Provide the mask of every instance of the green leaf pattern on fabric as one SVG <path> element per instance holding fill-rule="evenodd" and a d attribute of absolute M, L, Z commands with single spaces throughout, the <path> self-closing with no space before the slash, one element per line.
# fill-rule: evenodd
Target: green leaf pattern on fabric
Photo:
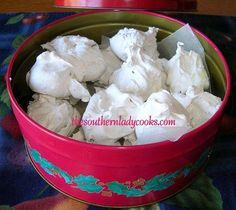
<path fill-rule="evenodd" d="M 17 35 L 13 41 L 12 42 L 12 47 L 15 49 L 17 49 L 22 43 L 26 38 L 26 36 L 21 35 Z M 4 60 L 3 59 L 2 65 L 8 65 L 10 61 L 13 56 L 13 54 L 8 55 Z"/>
<path fill-rule="evenodd" d="M 8 65 L 9 64 L 11 59 L 13 55 L 11 54 L 5 58 L 2 63 L 2 65 Z"/>
<path fill-rule="evenodd" d="M 7 205 L 0 205 L 0 210 L 13 210 L 15 209 Z"/>
<path fill-rule="evenodd" d="M 0 94 L 4 91 L 5 87 L 4 78 L 3 76 L 0 76 Z"/>
<path fill-rule="evenodd" d="M 6 88 L 4 80 L 4 77 L 2 76 L 0 76 L 0 117 L 4 117 L 10 110 L 11 109 L 10 104 L 9 98 Z"/>
<path fill-rule="evenodd" d="M 11 108 L 10 104 L 10 100 L 7 92 L 7 89 L 4 89 L 0 96 L 0 101 L 4 103 L 5 105 L 6 103 L 6 106 L 10 109 Z"/>
<path fill-rule="evenodd" d="M 19 22 L 23 19 L 25 15 L 24 14 L 20 14 L 15 16 L 14 16 L 8 19 L 8 22 L 7 20 L 6 25 L 15 24 Z"/>
<path fill-rule="evenodd" d="M 15 48 L 15 49 L 19 47 L 25 39 L 26 37 L 21 35 L 17 35 L 13 41 L 12 43 L 12 47 Z"/>
<path fill-rule="evenodd" d="M 0 102 L 0 117 L 4 117 L 6 114 L 7 116 L 7 114 L 9 111 L 9 109 L 4 103 Z"/>
<path fill-rule="evenodd" d="M 173 197 L 168 199 L 163 203 L 166 203 L 171 204 L 183 207 L 192 209 L 197 210 L 223 210 L 223 203 L 221 195 L 219 191 L 213 184 L 211 179 L 204 174 L 202 174 L 187 188 Z"/>

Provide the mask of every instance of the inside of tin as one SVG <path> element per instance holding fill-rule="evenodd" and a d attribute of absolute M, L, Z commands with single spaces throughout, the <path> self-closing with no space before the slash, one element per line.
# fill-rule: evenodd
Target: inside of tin
<path fill-rule="evenodd" d="M 12 82 L 13 93 L 17 101 L 24 110 L 26 111 L 29 102 L 33 93 L 28 86 L 26 82 L 26 74 L 31 68 L 35 61 L 37 56 L 43 51 L 40 45 L 51 40 L 59 35 L 79 34 L 95 40 L 97 43 L 101 43 L 102 36 L 106 36 L 110 37 L 116 33 L 120 28 L 129 27 L 145 30 L 150 26 L 154 26 L 160 29 L 157 36 L 157 40 L 159 41 L 166 37 L 182 26 L 175 22 L 166 19 L 162 17 L 148 15 L 140 13 L 124 12 L 111 12 L 109 13 L 100 13 L 81 16 L 77 16 L 49 27 L 46 30 L 42 31 L 33 37 L 31 39 L 20 52 L 14 63 L 11 76 Z M 223 64 L 216 52 L 205 39 L 198 35 L 197 35 L 206 53 L 206 62 L 210 73 L 212 93 L 222 98 L 223 100 L 226 88 L 226 78 Z"/>

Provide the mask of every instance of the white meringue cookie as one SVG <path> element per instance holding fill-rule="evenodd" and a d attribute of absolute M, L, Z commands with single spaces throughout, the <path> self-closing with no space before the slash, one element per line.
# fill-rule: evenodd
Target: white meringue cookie
<path fill-rule="evenodd" d="M 73 117 L 74 118 L 79 118 L 80 116 L 79 112 L 73 107 L 72 107 L 68 101 L 64 100 L 57 99 L 53 97 L 45 95 L 39 94 L 35 94 L 31 97 L 33 97 L 34 101 L 30 101 L 30 102 L 27 108 L 27 112 L 30 117 L 41 125 L 52 131 L 65 136 L 70 136 L 75 129 L 77 127 L 71 123 Z"/>
<path fill-rule="evenodd" d="M 85 138 L 84 133 L 82 128 L 78 128 L 80 129 L 75 133 L 73 134 L 71 138 L 72 138 L 76 140 L 85 141 Z"/>
<path fill-rule="evenodd" d="M 122 62 L 113 52 L 109 46 L 108 48 L 104 49 L 101 50 L 105 61 L 106 63 L 106 69 L 105 71 L 99 79 L 98 82 L 101 84 L 107 85 L 109 84 L 109 80 L 113 72 L 121 67 L 122 63 Z"/>
<path fill-rule="evenodd" d="M 140 48 L 136 47 L 132 47 L 128 52 L 128 57 L 127 61 L 122 64 L 121 68 L 113 73 L 110 79 L 110 83 L 113 83 L 123 92 L 136 95 L 142 97 L 144 101 L 152 94 L 150 93 L 156 92 L 165 87 L 166 75 L 162 67 L 162 64 L 160 60 L 156 60 L 156 62 L 148 56 L 143 53 Z"/>
<path fill-rule="evenodd" d="M 174 98 L 168 91 L 164 90 L 154 93 L 153 93 L 144 104 L 140 107 L 138 112 L 137 119 L 142 120 L 149 120 L 151 117 L 151 120 L 157 120 L 157 123 L 159 123 L 163 120 L 174 120 L 176 125 L 165 125 L 167 126 L 156 125 L 154 123 L 147 126 L 139 125 L 135 127 L 135 131 L 137 138 L 137 144 L 144 144 L 164 141 L 167 140 L 175 141 L 179 139 L 182 135 L 188 132 L 191 128 L 189 115 L 185 108 L 176 100 Z"/>
<path fill-rule="evenodd" d="M 88 102 L 89 101 L 91 96 L 87 88 L 86 89 L 86 84 L 82 84 L 77 81 L 78 80 L 72 79 L 71 78 L 69 86 L 69 90 L 72 96 L 76 99 L 81 99 L 81 101 L 86 102 Z"/>
<path fill-rule="evenodd" d="M 102 90 L 93 95 L 91 98 L 83 116 L 83 121 L 95 121 L 102 117 L 105 120 L 119 120 L 120 118 L 124 120 L 129 118 L 131 116 L 135 116 L 137 108 L 142 103 L 141 99 L 131 97 L 129 94 L 122 93 L 115 85 L 110 85 L 106 90 Z M 130 125 L 124 126 L 126 125 L 109 125 L 107 126 L 99 124 L 99 125 L 88 126 L 82 125 L 85 135 L 87 141 L 92 142 L 99 144 L 111 145 L 116 144 L 117 140 L 124 136 L 125 136 L 133 132 L 134 130 Z"/>
<path fill-rule="evenodd" d="M 215 96 L 212 94 L 207 92 L 203 92 L 198 95 L 192 100 L 191 104 L 187 107 L 187 111 L 190 113 L 192 126 L 195 128 L 206 122 L 208 120 L 214 115 L 219 108 L 222 102 L 220 98 Z"/>
<path fill-rule="evenodd" d="M 186 108 L 191 104 L 193 99 L 198 95 L 204 92 L 203 89 L 200 89 L 193 86 L 192 86 L 188 88 L 185 94 L 176 92 L 172 93 L 172 96 L 185 108 Z"/>
<path fill-rule="evenodd" d="M 167 77 L 167 83 L 170 87 L 170 92 L 175 92 L 186 93 L 187 89 L 191 86 L 196 86 L 197 88 L 204 89 L 208 89 L 210 84 L 208 76 L 205 68 L 204 67 L 203 62 L 200 55 L 196 53 L 193 51 L 188 52 L 184 50 L 182 46 L 183 44 L 178 42 L 177 47 L 176 53 L 167 63 L 166 68 L 168 76 Z"/>
<path fill-rule="evenodd" d="M 128 49 L 136 44 L 139 48 L 143 49 L 144 53 L 151 57 L 151 58 L 156 59 L 159 55 L 158 51 L 157 50 L 157 45 L 156 36 L 158 29 L 154 27 L 150 27 L 149 26 L 148 31 L 144 32 L 136 29 L 130 28 L 126 28 L 119 30 L 119 32 L 111 38 L 110 39 L 110 45 L 113 51 L 121 60 L 126 61 L 128 57 L 127 53 L 127 49 Z"/>
<path fill-rule="evenodd" d="M 98 80 L 100 76 L 104 73 L 105 69 L 105 62 L 102 54 L 97 43 L 96 42 L 85 37 L 72 35 L 66 36 L 59 36 L 50 42 L 42 45 L 43 48 L 51 51 L 55 51 L 62 58 L 72 65 L 74 74 L 75 74 L 76 78 L 79 82 L 94 81 Z"/>
<path fill-rule="evenodd" d="M 50 52 L 47 51 L 40 54 L 37 58 L 35 63 L 29 72 L 27 73 L 26 80 L 30 88 L 35 92 L 48 95 L 59 98 L 65 98 L 71 95 L 75 98 L 87 102 L 90 97 L 88 90 L 81 84 L 74 79 L 73 78 L 73 74 L 71 70 L 72 66 L 67 62 L 60 58 L 54 51 Z"/>
<path fill-rule="evenodd" d="M 35 63 L 29 72 L 28 72 L 26 80 L 30 88 L 34 91 L 39 93 L 46 94 L 56 97 L 66 97 L 70 95 L 69 89 L 68 89 L 71 76 L 71 65 L 59 57 L 57 56 L 55 52 L 50 52 L 46 51 L 37 56 L 36 62 Z"/>

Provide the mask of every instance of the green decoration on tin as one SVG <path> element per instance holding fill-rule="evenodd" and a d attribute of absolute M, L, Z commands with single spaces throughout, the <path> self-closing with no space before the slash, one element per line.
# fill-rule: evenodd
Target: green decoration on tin
<path fill-rule="evenodd" d="M 74 181 L 77 185 L 76 187 L 84 191 L 86 191 L 90 193 L 98 193 L 103 190 L 103 187 L 102 187 L 96 183 L 100 180 L 97 179 L 93 176 L 88 176 L 80 175 L 74 178 L 73 179 L 73 183 Z"/>
<path fill-rule="evenodd" d="M 55 177 L 56 176 L 63 178 L 66 183 L 71 185 L 71 187 L 78 188 L 83 191 L 90 193 L 100 193 L 107 188 L 110 192 L 115 193 L 119 195 L 124 195 L 128 197 L 135 197 L 142 196 L 150 192 L 155 191 L 160 191 L 168 188 L 174 184 L 177 178 L 182 176 L 185 177 L 189 175 L 193 171 L 197 170 L 202 167 L 206 160 L 208 156 L 210 149 L 207 149 L 194 164 L 188 165 L 174 172 L 170 173 L 165 173 L 157 175 L 152 178 L 148 180 L 143 180 L 143 185 L 138 187 L 136 186 L 129 185 L 115 181 L 110 182 L 108 183 L 104 183 L 102 186 L 98 184 L 101 180 L 93 176 L 80 174 L 80 175 L 73 177 L 66 172 L 51 163 L 42 157 L 38 151 L 34 149 L 30 149 L 30 153 L 35 162 L 39 163 L 45 172 Z M 128 181 L 124 183 L 132 183 Z"/>
<path fill-rule="evenodd" d="M 45 172 L 53 176 L 58 176 L 62 177 L 67 184 L 73 183 L 72 182 L 72 177 L 70 175 L 59 168 L 55 166 L 51 163 L 46 160 L 47 159 L 42 158 L 39 152 L 35 150 L 31 150 L 31 154 L 35 162 L 39 163 L 41 167 L 45 170 Z"/>
<path fill-rule="evenodd" d="M 144 192 L 146 191 L 140 190 L 142 189 L 137 189 L 133 187 L 134 188 L 130 188 L 126 185 L 120 183 L 116 181 L 112 182 L 111 182 L 107 184 L 107 186 L 110 191 L 115 193 L 119 195 L 126 195 L 128 197 L 134 197 L 141 196 L 147 193 Z"/>

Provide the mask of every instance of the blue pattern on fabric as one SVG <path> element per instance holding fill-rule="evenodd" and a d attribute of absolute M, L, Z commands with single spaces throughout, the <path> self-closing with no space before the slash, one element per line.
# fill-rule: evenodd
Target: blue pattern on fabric
<path fill-rule="evenodd" d="M 52 188 L 47 186 L 43 179 L 39 176 L 31 165 L 25 151 L 24 145 L 22 139 L 15 139 L 0 126 L 0 205 L 4 204 L 12 206 L 24 201 L 56 194 L 57 192 Z M 223 200 L 224 210 L 236 210 L 236 201 L 235 203 L 236 192 L 236 136 L 219 136 L 215 143 L 213 154 L 206 170 L 207 175 L 211 177 L 215 186 L 220 190 Z M 203 32 L 211 38 L 223 52 L 229 64 L 232 76 L 236 68 L 236 17 L 222 17 L 210 16 L 188 15 L 183 14 L 173 16 L 188 23 Z M 27 37 L 43 26 L 57 19 L 73 14 L 74 13 L 49 13 L 44 15 L 48 16 L 43 20 L 39 20 L 31 24 L 27 24 L 20 20 L 17 24 L 4 25 L 10 18 L 20 14 L 14 13 L 0 14 L 0 24 L 1 28 L 0 35 L 0 76 L 5 75 L 7 68 L 7 64 L 3 65 L 2 62 L 16 50 L 11 44 L 18 34 Z M 236 116 L 235 103 L 231 96 L 231 100 L 225 111 L 232 115 Z M 160 203 L 161 210 L 183 210 L 183 208 Z M 24 18 L 29 18 L 34 17 L 39 13 L 24 13 Z M 99 210 L 105 208 L 90 206 L 88 210 Z"/>

